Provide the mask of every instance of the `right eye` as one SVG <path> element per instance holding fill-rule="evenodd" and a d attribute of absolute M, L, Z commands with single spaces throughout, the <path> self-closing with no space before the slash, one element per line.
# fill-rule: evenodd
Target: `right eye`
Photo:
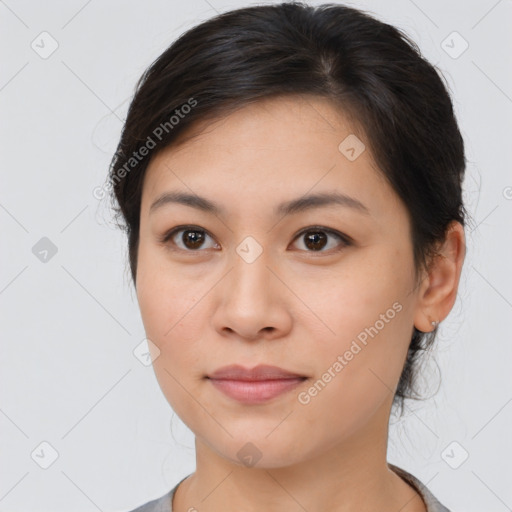
<path fill-rule="evenodd" d="M 186 252 L 197 252 L 203 245 L 207 237 L 213 239 L 205 230 L 196 226 L 178 226 L 166 232 L 160 240 L 165 246 L 171 250 L 178 250 Z M 210 248 L 219 248 L 220 246 L 215 243 L 215 246 Z"/>

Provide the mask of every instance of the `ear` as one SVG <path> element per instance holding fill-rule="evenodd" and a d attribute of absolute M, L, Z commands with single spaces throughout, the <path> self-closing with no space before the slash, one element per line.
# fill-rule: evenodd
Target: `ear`
<path fill-rule="evenodd" d="M 446 231 L 445 239 L 434 256 L 419 289 L 418 296 L 418 301 L 414 318 L 414 327 L 423 332 L 429 332 L 435 329 L 436 325 L 432 325 L 432 322 L 440 322 L 447 317 L 455 302 L 463 263 L 466 251 L 464 229 L 458 221 L 452 221 Z"/>

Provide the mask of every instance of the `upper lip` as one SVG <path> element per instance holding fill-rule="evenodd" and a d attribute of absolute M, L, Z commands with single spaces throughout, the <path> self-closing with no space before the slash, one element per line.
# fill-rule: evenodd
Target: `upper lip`
<path fill-rule="evenodd" d="M 253 368 L 249 369 L 239 365 L 228 365 L 220 368 L 207 376 L 208 378 L 213 379 L 238 380 L 243 381 L 258 381 L 278 379 L 302 378 L 306 378 L 306 376 L 277 367 L 268 365 L 259 365 Z"/>

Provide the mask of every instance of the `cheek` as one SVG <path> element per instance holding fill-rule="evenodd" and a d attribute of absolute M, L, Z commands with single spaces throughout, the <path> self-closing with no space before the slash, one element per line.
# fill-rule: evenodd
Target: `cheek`
<path fill-rule="evenodd" d="M 201 279 L 189 279 L 166 262 L 159 261 L 159 254 L 147 254 L 141 249 L 139 261 L 137 284 L 137 297 L 146 335 L 156 347 L 157 356 L 153 361 L 153 369 L 160 387 L 169 404 L 180 418 L 188 419 L 196 417 L 198 411 L 190 397 L 198 395 L 202 382 L 194 373 L 198 376 L 205 363 L 198 349 L 198 343 L 205 328 L 204 322 L 209 317 L 204 310 L 205 301 L 200 301 L 205 292 Z"/>
<path fill-rule="evenodd" d="M 409 263 L 394 250 L 386 246 L 374 247 L 348 254 L 338 265 L 327 268 L 292 269 L 285 279 L 294 284 L 294 291 L 304 302 L 311 314 L 310 327 L 315 323 L 325 336 L 326 345 L 336 345 L 341 341 L 351 340 L 378 322 L 377 327 L 383 334 L 392 330 L 391 325 L 399 323 L 405 315 L 398 314 L 397 310 L 406 308 L 405 300 L 411 301 L 408 291 L 411 285 L 411 278 L 408 269 Z M 385 321 L 385 329 L 382 328 L 382 321 Z M 402 307 L 394 306 L 396 302 Z"/>
<path fill-rule="evenodd" d="M 371 258 L 361 255 L 346 263 L 340 271 L 316 275 L 315 286 L 311 287 L 311 276 L 303 276 L 297 283 L 297 295 L 307 297 L 307 305 L 315 314 L 305 325 L 310 331 L 310 338 L 316 339 L 313 354 L 310 347 L 304 347 L 315 361 L 316 377 L 320 379 L 317 391 L 311 390 L 312 394 L 318 393 L 317 406 L 328 408 L 330 402 L 335 406 L 331 412 L 334 421 L 345 411 L 358 412 L 363 416 L 370 411 L 393 392 L 400 376 L 410 340 L 410 327 L 412 323 L 410 312 L 411 296 L 407 291 L 410 284 L 406 261 L 397 261 L 394 251 L 384 252 L 380 254 L 371 254 Z"/>
<path fill-rule="evenodd" d="M 332 336 L 328 342 L 320 338 L 313 351 L 309 348 L 309 359 L 315 361 L 315 374 L 309 385 L 298 399 L 298 406 L 304 420 L 308 419 L 314 426 L 314 438 L 319 444 L 349 436 L 361 429 L 382 406 L 386 401 L 391 401 L 402 370 L 408 344 L 406 321 L 400 315 L 405 314 L 399 302 L 390 302 L 389 297 L 383 296 L 380 308 L 376 302 L 371 310 L 362 311 L 359 307 L 362 303 L 355 300 L 347 305 L 344 311 L 332 310 L 327 318 L 336 331 L 336 336 Z M 385 321 L 380 317 L 381 311 L 384 316 Z"/>
<path fill-rule="evenodd" d="M 187 272 L 172 265 L 155 249 L 141 247 L 139 254 L 137 285 L 137 297 L 142 319 L 147 336 L 161 351 L 167 354 L 171 352 L 174 360 L 186 354 L 186 349 L 194 339 L 199 339 L 197 334 L 202 327 L 200 319 L 205 320 L 206 316 L 202 310 L 201 298 L 205 292 L 202 281 L 197 275 L 187 276 Z"/>

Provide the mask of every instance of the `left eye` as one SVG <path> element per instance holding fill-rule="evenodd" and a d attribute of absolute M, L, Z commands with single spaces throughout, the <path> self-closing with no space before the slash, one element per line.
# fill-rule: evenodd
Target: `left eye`
<path fill-rule="evenodd" d="M 335 248 L 337 244 L 340 249 L 351 245 L 351 239 L 347 236 L 333 230 L 321 227 L 317 227 L 313 226 L 301 231 L 293 240 L 302 240 L 307 252 L 326 252 L 332 249 L 332 246 L 325 249 L 329 244 L 329 237 L 338 238 L 338 244 L 334 243 Z M 161 242 L 166 245 L 172 244 L 180 250 L 188 252 L 196 252 L 203 247 L 204 243 L 207 238 L 213 239 L 204 229 L 193 226 L 184 226 L 175 228 L 168 232 L 162 237 Z M 221 247 L 215 241 L 212 248 L 217 249 Z"/>
<path fill-rule="evenodd" d="M 342 234 L 332 230 L 321 227 L 309 227 L 297 235 L 296 240 L 304 241 L 304 245 L 311 250 L 306 252 L 328 252 L 333 247 L 328 247 L 325 251 L 324 249 L 328 244 L 328 240 L 329 236 L 337 238 L 341 243 L 341 248 L 351 245 L 350 239 Z M 336 244 L 334 244 L 335 248 Z"/>

